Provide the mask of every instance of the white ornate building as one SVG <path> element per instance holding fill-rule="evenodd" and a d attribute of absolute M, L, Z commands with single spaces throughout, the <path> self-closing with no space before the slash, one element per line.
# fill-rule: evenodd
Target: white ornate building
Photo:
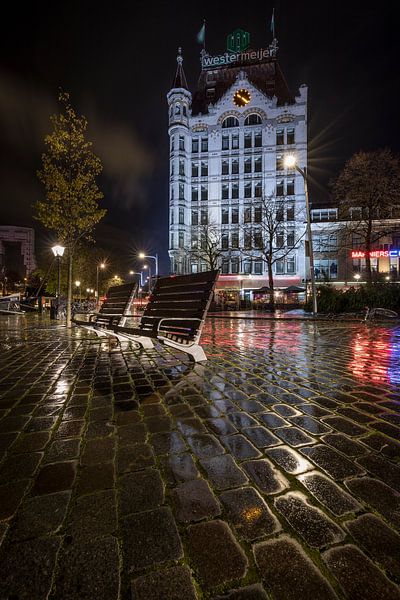
<path fill-rule="evenodd" d="M 285 239 L 280 239 L 278 244 L 285 246 L 284 259 L 274 262 L 274 282 L 277 289 L 301 283 L 306 274 L 305 243 L 305 202 L 303 178 L 294 170 L 288 171 L 283 168 L 284 153 L 295 153 L 300 167 L 307 165 L 307 87 L 302 85 L 297 96 L 291 94 L 276 58 L 277 45 L 276 40 L 266 49 L 254 51 L 247 48 L 250 35 L 237 29 L 228 39 L 229 52 L 214 58 L 202 50 L 202 69 L 194 95 L 189 91 L 183 68 L 183 59 L 179 49 L 175 79 L 168 95 L 170 149 L 169 218 L 169 252 L 172 272 L 179 274 L 207 270 L 207 265 L 192 251 L 201 241 L 201 232 L 206 223 L 220 230 L 220 244 L 223 252 L 219 259 L 221 271 L 218 288 L 253 289 L 268 285 L 266 265 L 258 251 L 257 236 L 261 234 L 261 198 L 272 197 L 282 201 L 283 206 Z"/>

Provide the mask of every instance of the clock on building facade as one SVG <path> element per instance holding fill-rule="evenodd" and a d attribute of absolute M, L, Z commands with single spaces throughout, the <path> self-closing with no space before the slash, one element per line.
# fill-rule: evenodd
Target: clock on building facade
<path fill-rule="evenodd" d="M 238 89 L 240 90 L 236 91 L 233 97 L 233 102 L 237 107 L 241 108 L 245 106 L 250 102 L 251 98 L 250 92 L 248 90 L 244 89 Z"/>

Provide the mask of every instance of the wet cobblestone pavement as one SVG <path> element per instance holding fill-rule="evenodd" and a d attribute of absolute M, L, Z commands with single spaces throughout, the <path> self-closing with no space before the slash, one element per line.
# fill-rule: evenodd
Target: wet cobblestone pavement
<path fill-rule="evenodd" d="M 109 343 L 76 328 L 71 331 L 29 315 L 0 318 L 0 365 L 0 598 L 10 600 L 35 599 L 158 600 L 226 599 L 327 600 L 333 599 L 400 600 L 400 328 L 360 323 L 325 323 L 236 320 L 208 320 L 202 338 L 209 361 L 194 366 L 184 354 L 159 346 L 150 351 L 137 350 L 133 345 Z"/>

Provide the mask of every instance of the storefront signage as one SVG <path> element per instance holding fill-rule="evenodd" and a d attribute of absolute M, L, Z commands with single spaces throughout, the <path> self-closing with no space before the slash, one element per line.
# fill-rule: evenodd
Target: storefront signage
<path fill-rule="evenodd" d="M 368 252 L 364 251 L 355 250 L 351 251 L 351 258 L 355 259 L 359 259 L 366 258 L 368 253 L 370 258 L 383 258 L 400 257 L 400 249 L 393 249 L 391 250 L 377 250 Z"/>

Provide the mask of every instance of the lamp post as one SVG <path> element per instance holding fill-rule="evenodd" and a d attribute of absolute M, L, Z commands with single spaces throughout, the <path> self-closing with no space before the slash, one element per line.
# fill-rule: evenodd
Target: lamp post
<path fill-rule="evenodd" d="M 65 249 L 66 248 L 60 245 L 56 245 L 52 247 L 52 251 L 54 255 L 57 259 L 58 280 L 57 289 L 57 298 L 61 297 L 60 296 L 60 260 L 64 253 Z"/>
<path fill-rule="evenodd" d="M 105 269 L 106 265 L 104 262 L 102 262 L 96 265 L 96 304 L 98 308 L 99 302 L 99 269 Z"/>
<path fill-rule="evenodd" d="M 143 265 L 143 269 L 147 269 L 148 271 L 148 290 L 150 294 L 151 292 L 151 269 L 149 265 Z"/>
<path fill-rule="evenodd" d="M 140 253 L 139 254 L 139 258 L 143 259 L 146 258 L 150 258 L 155 260 L 155 275 L 157 279 L 159 273 L 158 268 L 158 256 L 157 252 L 154 256 L 150 255 L 146 255 L 142 252 Z"/>
<path fill-rule="evenodd" d="M 143 273 L 141 272 L 136 272 L 132 270 L 130 270 L 129 273 L 129 275 L 138 275 L 140 279 L 140 286 L 143 287 Z"/>
<path fill-rule="evenodd" d="M 314 261 L 311 224 L 309 200 L 308 188 L 307 167 L 301 168 L 297 165 L 297 159 L 294 154 L 285 155 L 284 162 L 285 169 L 293 168 L 303 177 L 306 207 L 307 229 L 307 234 L 309 251 L 310 271 L 311 286 L 313 301 L 313 315 L 315 316 L 318 310 L 317 303 L 317 299 L 315 279 Z"/>

